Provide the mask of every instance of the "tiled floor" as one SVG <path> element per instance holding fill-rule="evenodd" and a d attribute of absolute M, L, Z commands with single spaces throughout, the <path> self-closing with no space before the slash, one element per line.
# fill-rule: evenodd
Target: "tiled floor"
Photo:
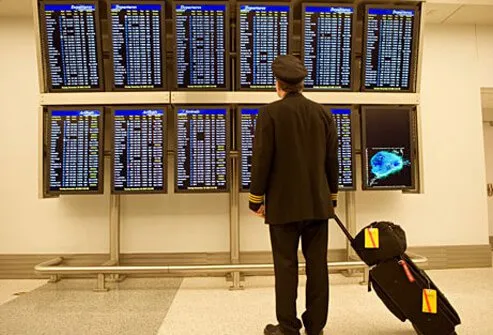
<path fill-rule="evenodd" d="M 261 334 L 265 323 L 275 322 L 274 305 L 273 277 L 247 277 L 244 291 L 228 291 L 229 284 L 222 278 L 185 278 L 182 283 L 180 279 L 128 279 L 109 293 L 93 293 L 94 280 L 65 280 L 57 284 L 49 284 L 0 306 L 0 335 L 75 334 L 139 334 L 180 335 L 184 334 L 219 335 L 252 335 Z M 360 278 L 347 278 L 340 275 L 331 275 L 331 294 L 329 320 L 325 334 L 350 335 L 408 335 L 415 334 L 409 323 L 402 323 L 391 315 L 374 293 L 368 293 L 366 287 L 358 284 Z M 463 323 L 456 331 L 462 335 L 493 335 L 493 268 L 481 269 L 428 271 L 431 277 L 446 294 L 461 316 Z M 298 305 L 300 314 L 304 303 L 304 279 L 301 278 Z M 12 291 L 26 290 L 40 284 L 33 282 L 30 287 L 17 284 Z M 7 286 L 0 280 L 0 297 L 6 296 Z"/>
<path fill-rule="evenodd" d="M 223 279 L 205 279 L 193 278 L 185 279 L 166 318 L 161 326 L 159 335 L 197 334 L 245 335 L 262 334 L 263 325 L 275 321 L 273 285 L 273 277 L 247 278 L 246 291 L 230 292 L 225 289 L 227 286 Z M 330 275 L 331 284 L 329 320 L 325 333 L 341 335 L 396 335 L 415 334 L 410 324 L 401 322 L 392 315 L 374 293 L 368 293 L 366 286 L 359 285 L 360 278 L 346 278 L 341 275 Z M 457 308 L 464 324 L 457 329 L 458 334 L 493 335 L 493 269 L 473 269 L 466 270 L 428 271 L 434 281 L 444 291 L 451 302 Z M 304 279 L 300 283 L 298 304 L 299 314 L 303 311 L 304 301 Z"/>
<path fill-rule="evenodd" d="M 47 280 L 0 280 L 0 305 L 1 305 L 18 297 L 24 293 L 31 291 L 47 283 Z"/>
<path fill-rule="evenodd" d="M 81 335 L 130 334 L 135 335 L 156 334 L 168 310 L 181 283 L 182 279 L 177 278 L 159 279 L 131 279 L 119 284 L 110 284 L 114 289 L 105 293 L 96 293 L 92 291 L 95 285 L 95 280 L 64 280 L 55 284 L 48 284 L 5 304 L 0 307 L 0 335 Z"/>

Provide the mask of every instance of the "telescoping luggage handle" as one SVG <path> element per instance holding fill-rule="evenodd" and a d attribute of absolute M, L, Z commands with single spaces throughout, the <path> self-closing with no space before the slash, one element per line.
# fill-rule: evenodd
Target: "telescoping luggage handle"
<path fill-rule="evenodd" d="M 335 215 L 334 218 L 337 223 L 344 233 L 350 242 L 353 243 L 354 239 L 349 232 L 342 222 L 338 217 L 339 216 Z"/>

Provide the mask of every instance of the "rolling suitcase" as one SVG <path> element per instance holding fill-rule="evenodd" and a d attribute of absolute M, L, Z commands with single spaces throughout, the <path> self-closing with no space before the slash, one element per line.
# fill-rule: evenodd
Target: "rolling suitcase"
<path fill-rule="evenodd" d="M 455 328 L 461 321 L 459 316 L 447 299 L 423 270 L 419 269 L 406 254 L 402 254 L 382 261 L 371 267 L 368 285 L 370 292 L 372 287 L 385 305 L 395 316 L 403 322 L 409 319 L 418 334 L 423 335 L 456 335 Z M 334 219 L 355 248 L 355 240 L 337 216 Z M 427 295 L 431 292 L 432 296 Z"/>

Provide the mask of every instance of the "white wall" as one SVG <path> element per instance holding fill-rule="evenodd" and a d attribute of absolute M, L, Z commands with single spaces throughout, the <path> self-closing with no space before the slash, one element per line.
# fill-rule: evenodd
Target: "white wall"
<path fill-rule="evenodd" d="M 28 19 L 9 19 L 1 17 L 0 22 L 0 111 L 2 118 L 0 125 L 0 144 L 1 152 L 0 175 L 0 253 L 21 253 L 106 252 L 108 237 L 107 218 L 108 212 L 106 204 L 109 200 L 107 196 L 81 197 L 68 197 L 58 200 L 52 199 L 42 201 L 38 199 L 38 86 L 33 25 Z"/>
<path fill-rule="evenodd" d="M 426 27 L 422 106 L 422 115 L 425 195 L 405 195 L 398 193 L 357 192 L 358 225 L 362 226 L 376 219 L 389 219 L 403 225 L 407 232 L 410 246 L 486 244 L 488 231 L 483 143 L 481 123 L 479 66 L 475 27 L 433 26 Z M 4 123 L 0 123 L 0 146 L 2 150 L 0 206 L 0 253 L 62 253 L 105 252 L 108 247 L 108 195 L 41 200 L 37 198 L 38 146 L 37 81 L 33 26 L 29 21 L 0 18 L 0 99 Z M 127 252 L 206 252 L 227 251 L 229 244 L 229 208 L 227 195 L 165 195 L 161 196 L 127 196 L 122 201 L 122 251 Z M 246 196 L 241 195 L 241 250 L 270 250 L 267 227 L 246 210 Z M 331 224 L 331 248 L 342 248 L 346 243 L 336 226 Z M 457 71 L 452 71 L 449 64 L 453 64 Z"/>
<path fill-rule="evenodd" d="M 414 246 L 486 244 L 488 231 L 485 186 L 485 168 L 482 132 L 482 122 L 475 29 L 473 26 L 448 26 L 428 25 L 425 32 L 424 56 L 422 86 L 422 107 L 421 116 L 424 170 L 423 174 L 425 191 L 424 195 L 408 195 L 385 193 L 358 193 L 359 224 L 375 219 L 390 219 L 399 222 L 407 232 L 409 244 Z"/>
<path fill-rule="evenodd" d="M 493 26 L 477 26 L 477 38 L 478 54 L 480 70 L 480 83 L 481 87 L 493 87 Z"/>
<path fill-rule="evenodd" d="M 485 149 L 486 171 L 486 175 L 487 183 L 493 183 L 493 126 L 487 124 L 483 124 L 484 140 Z M 489 225 L 489 236 L 493 236 L 493 197 L 489 197 L 488 200 Z"/>

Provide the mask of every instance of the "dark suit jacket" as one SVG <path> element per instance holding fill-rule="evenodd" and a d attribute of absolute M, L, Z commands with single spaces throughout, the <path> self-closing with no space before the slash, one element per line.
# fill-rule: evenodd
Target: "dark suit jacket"
<path fill-rule="evenodd" d="M 283 99 L 261 108 L 259 114 L 256 127 L 252 162 L 250 196 L 250 202 L 263 203 L 265 195 L 266 223 L 271 224 L 281 224 L 309 220 L 328 219 L 334 215 L 334 210 L 331 199 L 336 199 L 338 190 L 338 142 L 336 126 L 332 114 L 324 109 L 321 105 L 306 98 L 300 93 L 286 95 Z"/>

